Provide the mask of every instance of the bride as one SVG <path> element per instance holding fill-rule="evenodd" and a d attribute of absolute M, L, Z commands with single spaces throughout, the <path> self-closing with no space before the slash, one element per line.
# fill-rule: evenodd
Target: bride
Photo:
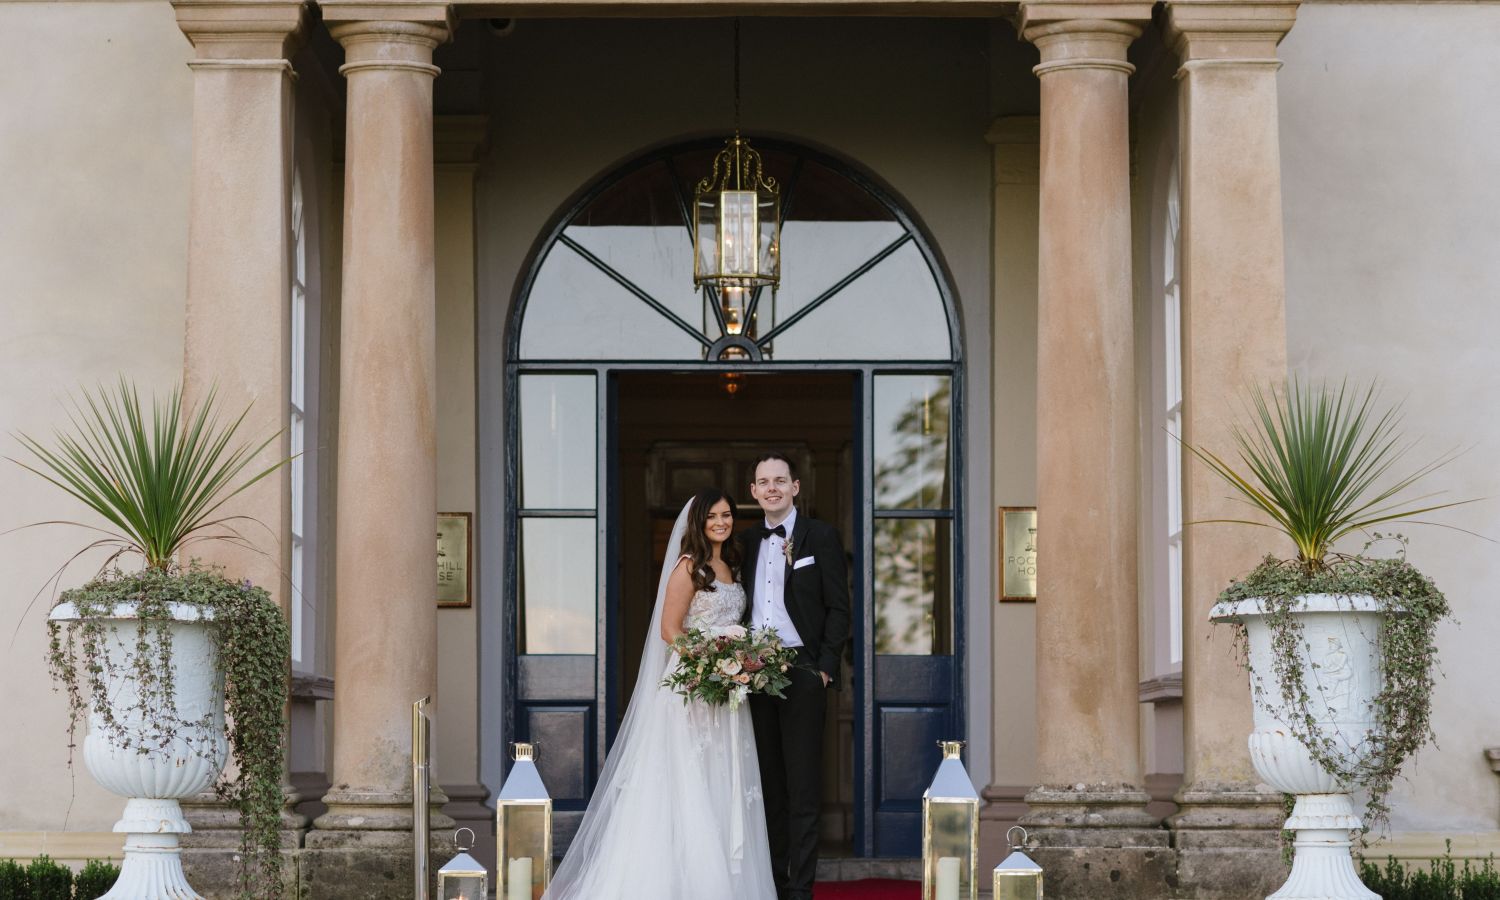
<path fill-rule="evenodd" d="M 721 628 L 741 623 L 747 598 L 735 578 L 740 553 L 733 539 L 733 503 L 723 491 L 709 488 L 696 494 L 678 515 L 668 548 L 632 698 L 581 825 L 543 900 L 728 900 L 775 900 L 756 751 L 747 703 L 735 710 L 688 702 L 660 682 L 676 668 L 677 658 L 669 643 L 687 630 Z"/>

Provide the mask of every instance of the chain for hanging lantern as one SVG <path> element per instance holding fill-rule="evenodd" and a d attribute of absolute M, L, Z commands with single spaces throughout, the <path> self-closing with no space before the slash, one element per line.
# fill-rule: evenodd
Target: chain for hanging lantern
<path fill-rule="evenodd" d="M 694 284 L 719 288 L 727 334 L 744 334 L 747 324 L 743 319 L 747 289 L 779 285 L 780 187 L 775 178 L 765 175 L 761 156 L 739 132 L 740 89 L 739 20 L 734 21 L 734 132 L 714 159 L 711 173 L 700 180 L 695 189 L 693 230 L 695 247 Z"/>

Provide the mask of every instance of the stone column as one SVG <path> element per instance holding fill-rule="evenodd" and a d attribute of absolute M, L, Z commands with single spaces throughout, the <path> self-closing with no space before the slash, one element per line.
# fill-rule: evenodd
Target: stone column
<path fill-rule="evenodd" d="M 193 145 L 185 325 L 184 390 L 188 403 L 201 403 L 216 386 L 218 404 L 226 416 L 252 407 L 240 430 L 241 440 L 258 442 L 279 431 L 284 433 L 249 465 L 255 471 L 287 458 L 290 349 L 290 212 L 293 69 L 288 58 L 301 29 L 305 6 L 297 0 L 245 0 L 180 2 L 174 4 L 179 25 L 194 45 Z M 231 500 L 223 512 L 255 520 L 238 528 L 260 553 L 217 542 L 196 545 L 193 555 L 264 587 L 285 608 L 289 603 L 290 468 L 285 467 Z"/>
<path fill-rule="evenodd" d="M 214 388 L 222 415 L 229 416 L 250 408 L 238 436 L 247 443 L 283 432 L 249 464 L 256 472 L 288 456 L 290 345 L 290 202 L 292 155 L 293 70 L 289 58 L 300 37 L 306 8 L 300 0 L 179 0 L 173 4 L 179 26 L 193 45 L 193 136 L 183 383 L 186 403 L 200 404 Z M 254 551 L 221 542 L 196 544 L 192 555 L 265 588 L 285 610 L 290 606 L 290 467 L 284 467 L 228 502 L 222 512 L 247 518 L 236 529 L 255 547 Z M 216 884 L 233 884 L 240 845 L 239 816 L 209 792 L 181 805 L 195 832 L 183 837 L 184 863 L 190 877 L 204 889 Z M 286 813 L 284 841 L 294 847 L 307 821 Z"/>
<path fill-rule="evenodd" d="M 1134 366 L 1130 206 L 1127 48 L 1150 17 L 1150 4 L 1026 3 L 1020 12 L 1023 33 L 1042 53 L 1036 71 L 1041 81 L 1037 428 L 1038 442 L 1039 575 L 1037 612 L 1038 762 L 1040 783 L 1025 797 L 1031 809 L 1024 819 L 1043 846 L 1037 858 L 1048 870 L 1048 895 L 1095 898 L 1159 896 L 1165 883 L 1168 834 L 1146 810 L 1139 754 L 1136 469 L 1138 430 Z"/>
<path fill-rule="evenodd" d="M 329 808 L 308 836 L 308 877 L 316 897 L 335 899 L 378 896 L 384 887 L 409 882 L 411 837 L 410 709 L 415 700 L 435 693 L 437 647 L 435 598 L 436 433 L 435 266 L 433 154 L 433 49 L 450 35 L 450 9 L 444 4 L 331 2 L 322 3 L 324 21 L 345 50 L 346 111 L 338 475 L 337 598 L 333 786 L 324 799 Z"/>
<path fill-rule="evenodd" d="M 1281 382 L 1287 370 L 1276 46 L 1294 23 L 1297 2 L 1235 3 L 1181 0 L 1168 7 L 1169 38 L 1180 57 L 1180 173 L 1183 208 L 1181 267 L 1184 440 L 1223 451 L 1233 447 L 1230 425 L 1245 418 L 1245 387 Z M 1270 892 L 1285 880 L 1276 840 L 1282 815 L 1278 794 L 1260 792 L 1245 743 L 1252 726 L 1248 682 L 1235 660 L 1228 631 L 1208 624 L 1209 608 L 1229 581 L 1250 571 L 1276 544 L 1275 536 L 1257 529 L 1204 525 L 1189 527 L 1184 534 L 1184 785 L 1176 799 L 1182 809 L 1172 822 L 1183 885 L 1235 884 Z M 1208 468 L 1191 462 L 1184 464 L 1183 513 L 1185 522 L 1236 517 L 1238 507 Z"/>

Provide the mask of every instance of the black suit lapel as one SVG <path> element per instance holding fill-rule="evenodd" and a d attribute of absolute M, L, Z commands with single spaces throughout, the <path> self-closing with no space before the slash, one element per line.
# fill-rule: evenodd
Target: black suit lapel
<path fill-rule="evenodd" d="M 810 523 L 809 518 L 799 513 L 790 540 L 791 549 L 784 573 L 784 596 L 789 602 L 791 597 L 791 578 L 793 570 L 793 564 L 802 552 L 804 542 Z"/>

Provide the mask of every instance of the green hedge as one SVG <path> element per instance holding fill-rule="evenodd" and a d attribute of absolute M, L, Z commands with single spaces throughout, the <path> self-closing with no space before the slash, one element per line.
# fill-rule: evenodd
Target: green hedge
<path fill-rule="evenodd" d="M 90 859 L 76 877 L 68 867 L 54 861 L 44 854 L 24 866 L 11 859 L 0 860 L 0 900 L 95 900 L 109 891 L 119 874 L 119 868 L 107 862 Z"/>
<path fill-rule="evenodd" d="M 1426 869 L 1416 866 L 1408 867 L 1390 856 L 1382 868 L 1369 861 L 1362 861 L 1360 876 L 1365 885 L 1386 900 L 1500 900 L 1500 876 L 1495 867 L 1493 857 L 1474 865 L 1468 860 L 1463 860 L 1461 868 L 1456 866 L 1449 852 L 1441 858 L 1430 860 Z"/>

